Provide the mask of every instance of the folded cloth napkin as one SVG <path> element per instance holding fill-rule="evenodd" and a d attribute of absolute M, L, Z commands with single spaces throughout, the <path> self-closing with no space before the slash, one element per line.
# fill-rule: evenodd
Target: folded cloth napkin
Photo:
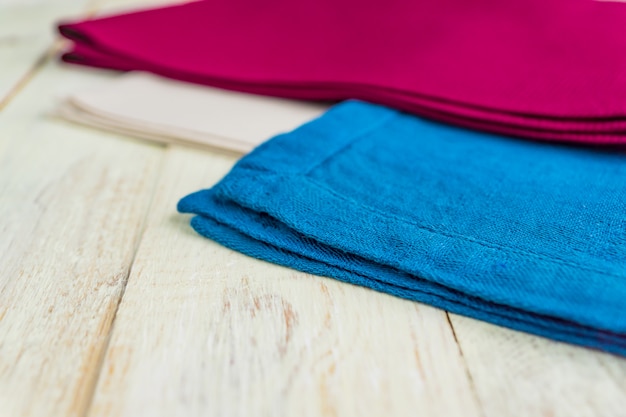
<path fill-rule="evenodd" d="M 471 128 L 528 138 L 605 144 L 626 142 L 626 54 L 620 52 L 626 50 L 626 4 L 579 0 L 391 0 L 383 3 L 349 0 L 292 1 L 288 0 L 235 0 L 227 1 L 205 0 L 174 6 L 60 25 L 60 33 L 76 42 L 74 48 L 63 56 L 66 61 L 115 69 L 150 71 L 176 79 L 254 93 L 303 99 L 339 100 L 357 98 L 394 107 L 426 117 Z"/>
<path fill-rule="evenodd" d="M 56 110 L 56 114 L 64 119 L 103 129 L 159 142 L 199 146 L 211 146 L 243 153 L 248 152 L 268 138 L 291 130 L 323 113 L 329 106 L 316 103 L 282 99 L 228 91 L 171 80 L 146 73 L 132 72 L 88 90 L 75 92 L 63 100 Z"/>
<path fill-rule="evenodd" d="M 239 161 L 229 174 L 213 188 L 189 195 L 179 202 L 178 211 L 197 214 L 190 222 L 197 232 L 245 254 L 310 273 L 327 276 L 522 331 L 626 355 L 626 156 L 622 153 L 521 141 L 442 125 L 379 106 L 354 101 L 339 104 L 317 120 L 267 142 Z"/>

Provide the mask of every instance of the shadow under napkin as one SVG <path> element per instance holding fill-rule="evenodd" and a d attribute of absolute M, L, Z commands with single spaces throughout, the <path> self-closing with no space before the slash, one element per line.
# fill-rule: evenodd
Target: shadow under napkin
<path fill-rule="evenodd" d="M 501 325 L 556 339 L 626 355 L 626 317 L 622 314 L 626 291 L 626 156 L 604 151 L 524 142 L 441 125 L 375 105 L 351 101 L 336 106 L 320 118 L 288 134 L 273 138 L 242 159 L 218 185 L 183 198 L 178 210 L 197 214 L 191 224 L 199 233 L 246 254 L 311 273 L 328 276 Z"/>

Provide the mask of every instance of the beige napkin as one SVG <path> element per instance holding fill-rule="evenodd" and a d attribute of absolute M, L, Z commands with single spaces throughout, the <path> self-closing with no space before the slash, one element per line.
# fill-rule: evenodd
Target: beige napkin
<path fill-rule="evenodd" d="M 216 147 L 244 153 L 277 134 L 287 132 L 320 115 L 327 109 L 329 105 L 240 93 L 170 80 L 146 73 L 131 72 L 89 90 L 77 92 L 63 99 L 56 111 L 57 115 L 65 119 L 82 124 L 158 142 Z"/>

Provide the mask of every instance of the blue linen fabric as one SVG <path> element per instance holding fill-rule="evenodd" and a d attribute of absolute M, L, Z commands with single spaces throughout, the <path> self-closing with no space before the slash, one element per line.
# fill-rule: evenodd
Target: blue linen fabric
<path fill-rule="evenodd" d="M 277 136 L 241 159 L 217 186 L 188 195 L 179 202 L 178 211 L 197 214 L 190 223 L 198 233 L 253 257 L 436 306 L 453 312 L 537 335 L 626 355 L 626 156 L 620 152 L 521 141 L 438 124 L 380 106 L 350 100 L 333 107 L 326 114 L 288 134 Z"/>

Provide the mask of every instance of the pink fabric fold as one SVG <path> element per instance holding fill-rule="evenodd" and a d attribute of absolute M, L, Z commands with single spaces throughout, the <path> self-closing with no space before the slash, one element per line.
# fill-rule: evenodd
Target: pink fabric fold
<path fill-rule="evenodd" d="M 258 94 L 310 100 L 339 100 L 355 98 L 389 106 L 436 120 L 485 131 L 533 139 L 603 144 L 626 144 L 626 4 L 580 0 L 391 0 L 381 3 L 348 0 L 284 1 L 231 0 L 226 2 L 202 1 L 60 25 L 61 33 L 75 42 L 74 48 L 63 56 L 66 61 L 105 68 L 147 71 L 179 80 Z"/>

